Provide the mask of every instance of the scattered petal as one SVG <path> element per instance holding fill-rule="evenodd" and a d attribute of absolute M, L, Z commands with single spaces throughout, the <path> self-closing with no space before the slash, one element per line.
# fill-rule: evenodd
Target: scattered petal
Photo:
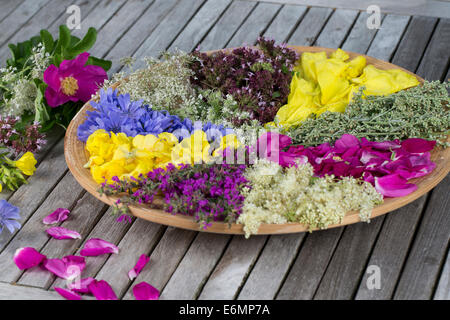
<path fill-rule="evenodd" d="M 98 281 L 94 279 L 88 286 L 89 291 L 94 295 L 97 300 L 118 300 L 116 295 L 111 287 L 106 281 L 102 280 Z"/>
<path fill-rule="evenodd" d="M 159 298 L 159 294 L 160 294 L 159 290 L 155 288 L 146 282 L 141 282 L 133 287 L 133 293 L 137 301 L 138 300 L 158 300 Z"/>
<path fill-rule="evenodd" d="M 131 280 L 135 279 L 139 274 L 148 262 L 149 262 L 150 258 L 144 254 L 142 254 L 139 258 L 134 268 L 129 271 L 128 274 L 128 275 L 130 279 Z"/>
<path fill-rule="evenodd" d="M 69 280 L 72 280 L 80 276 L 82 272 L 86 265 L 85 258 L 78 256 L 67 256 L 61 259 L 47 259 L 44 264 L 44 267 L 49 271 L 61 278 Z"/>
<path fill-rule="evenodd" d="M 55 291 L 63 297 L 68 300 L 81 300 L 81 296 L 78 294 L 70 290 L 58 287 L 54 287 Z"/>
<path fill-rule="evenodd" d="M 417 189 L 417 185 L 407 183 L 407 180 L 403 178 L 398 174 L 392 174 L 381 177 L 375 177 L 375 189 L 381 194 L 386 197 L 400 197 L 405 196 L 413 192 Z"/>
<path fill-rule="evenodd" d="M 52 213 L 43 219 L 43 223 L 48 225 L 49 224 L 53 224 L 61 222 L 67 219 L 70 212 L 68 209 L 62 208 L 58 208 Z"/>
<path fill-rule="evenodd" d="M 64 239 L 79 239 L 82 237 L 81 236 L 78 232 L 61 227 L 52 227 L 46 230 L 46 232 L 52 237 L 59 240 Z"/>
<path fill-rule="evenodd" d="M 81 250 L 80 255 L 85 256 L 96 256 L 104 254 L 112 253 L 117 254 L 119 251 L 118 247 L 111 243 L 107 241 L 97 238 L 92 238 L 86 242 L 83 249 Z"/>
<path fill-rule="evenodd" d="M 46 259 L 46 256 L 39 253 L 36 249 L 29 247 L 24 247 L 26 248 L 21 248 L 16 251 L 13 259 L 15 263 L 20 270 L 23 270 L 31 268 L 36 266 Z"/>
<path fill-rule="evenodd" d="M 89 278 L 84 278 L 78 281 L 77 280 L 79 279 L 75 279 L 75 281 L 68 283 L 67 287 L 74 292 L 81 293 L 88 293 L 90 292 L 88 287 L 90 283 L 91 283 L 96 280 L 95 279 L 91 277 L 87 277 Z"/>

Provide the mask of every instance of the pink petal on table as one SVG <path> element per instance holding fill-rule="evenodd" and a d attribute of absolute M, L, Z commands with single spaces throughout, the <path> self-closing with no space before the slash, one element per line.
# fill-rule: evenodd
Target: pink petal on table
<path fill-rule="evenodd" d="M 80 251 L 80 255 L 85 256 L 96 256 L 104 254 L 112 253 L 117 254 L 119 251 L 118 247 L 111 243 L 107 241 L 97 238 L 92 238 L 85 243 L 84 248 Z"/>
<path fill-rule="evenodd" d="M 61 227 L 52 227 L 46 230 L 46 232 L 52 237 L 59 240 L 64 239 L 79 239 L 82 237 L 81 236 L 78 232 Z"/>
<path fill-rule="evenodd" d="M 407 183 L 407 180 L 403 178 L 398 174 L 392 174 L 381 177 L 375 177 L 375 189 L 381 194 L 386 197 L 400 197 L 405 196 L 413 192 L 417 189 L 417 185 Z"/>
<path fill-rule="evenodd" d="M 68 300 L 81 300 L 81 296 L 78 294 L 70 290 L 58 287 L 54 287 L 55 291 L 63 297 Z"/>
<path fill-rule="evenodd" d="M 67 209 L 63 208 L 58 208 L 52 213 L 43 219 L 43 223 L 46 224 L 54 224 L 60 222 L 61 222 L 67 219 L 68 215 L 71 212 Z"/>
<path fill-rule="evenodd" d="M 88 293 L 90 292 L 88 287 L 90 283 L 92 283 L 95 279 L 91 277 L 87 277 L 89 278 L 84 278 L 78 281 L 76 281 L 76 278 L 74 282 L 71 282 L 67 284 L 68 289 L 72 290 L 73 292 L 82 293 Z"/>
<path fill-rule="evenodd" d="M 133 287 L 133 293 L 137 301 L 138 300 L 158 300 L 160 292 L 155 288 L 146 282 L 141 282 Z"/>
<path fill-rule="evenodd" d="M 46 256 L 39 253 L 36 249 L 29 247 L 23 247 L 25 248 L 21 248 L 17 249 L 14 255 L 13 259 L 15 263 L 20 270 L 23 270 L 31 268 L 36 266 L 46 259 Z"/>
<path fill-rule="evenodd" d="M 406 150 L 407 152 L 414 153 L 421 153 L 425 152 L 430 151 L 435 147 L 436 141 L 431 141 L 423 139 L 417 138 L 410 138 L 401 142 L 402 149 Z"/>
<path fill-rule="evenodd" d="M 380 150 L 391 150 L 396 149 L 401 147 L 400 143 L 397 141 L 384 141 L 380 142 L 370 141 L 368 141 L 365 137 L 361 138 L 361 145 L 364 147 L 368 147 Z"/>
<path fill-rule="evenodd" d="M 149 261 L 150 259 L 150 257 L 149 257 L 144 254 L 142 254 L 139 258 L 134 268 L 129 271 L 128 274 L 128 275 L 131 281 L 132 280 L 137 277 L 142 270 Z"/>
<path fill-rule="evenodd" d="M 349 134 L 343 134 L 340 139 L 336 140 L 334 146 L 337 152 L 343 152 L 349 148 L 355 147 L 359 147 L 360 143 L 357 137 L 353 135 Z"/>
<path fill-rule="evenodd" d="M 88 286 L 90 292 L 94 295 L 97 300 L 118 300 L 116 295 L 111 287 L 106 281 L 102 280 L 98 281 L 94 279 Z"/>
<path fill-rule="evenodd" d="M 82 272 L 86 265 L 85 258 L 78 256 L 67 256 L 61 259 L 47 259 L 44 263 L 44 267 L 49 271 L 61 278 L 69 280 L 72 280 L 80 276 Z"/>

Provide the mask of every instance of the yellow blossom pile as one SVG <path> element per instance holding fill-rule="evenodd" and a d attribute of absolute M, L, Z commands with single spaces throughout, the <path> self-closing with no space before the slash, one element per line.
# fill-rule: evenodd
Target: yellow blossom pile
<path fill-rule="evenodd" d="M 298 125 L 311 115 L 319 115 L 326 111 L 335 112 L 343 112 L 351 100 L 354 93 L 358 91 L 360 87 L 365 86 L 364 95 L 388 95 L 419 84 L 417 78 L 399 69 L 385 70 L 379 69 L 372 65 L 366 65 L 366 58 L 360 55 L 349 61 L 349 54 L 338 48 L 328 59 L 326 52 L 304 52 L 294 70 L 295 72 L 290 85 L 290 91 L 287 104 L 280 108 L 275 118 L 275 123 L 285 128 Z M 270 127 L 273 123 L 268 123 Z"/>
<path fill-rule="evenodd" d="M 240 146 L 238 139 L 233 133 L 222 137 L 216 148 L 208 141 L 206 133 L 201 130 L 196 130 L 188 137 L 179 142 L 176 136 L 171 133 L 163 132 L 156 136 L 151 134 L 130 137 L 123 133 L 109 133 L 100 128 L 90 135 L 86 143 L 86 149 L 90 155 L 85 167 L 90 169 L 91 174 L 96 183 L 109 182 L 116 176 L 120 179 L 126 179 L 130 177 L 138 178 L 140 174 L 146 174 L 156 168 L 165 168 L 170 163 L 177 165 L 181 164 L 208 163 L 213 161 L 215 156 L 220 156 L 226 147 L 236 148 Z"/>

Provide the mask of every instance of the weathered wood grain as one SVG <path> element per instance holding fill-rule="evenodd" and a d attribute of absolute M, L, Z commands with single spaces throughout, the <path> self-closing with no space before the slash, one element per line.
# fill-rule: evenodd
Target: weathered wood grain
<path fill-rule="evenodd" d="M 230 235 L 221 235 L 206 233 L 199 233 L 190 247 L 185 256 L 176 269 L 174 273 L 165 287 L 162 292 L 160 299 L 164 300 L 195 299 L 199 290 L 206 280 L 222 254 L 224 248 L 230 239 Z"/>
<path fill-rule="evenodd" d="M 0 2 L 0 22 L 6 17 L 19 6 L 23 4 L 23 0 L 4 0 Z"/>
<path fill-rule="evenodd" d="M 438 300 L 450 300 L 450 250 L 447 254 L 447 258 L 441 273 L 435 293 L 433 299 Z"/>
<path fill-rule="evenodd" d="M 59 240 L 50 238 L 41 251 L 41 253 L 50 258 L 61 258 L 65 256 L 73 254 L 80 246 L 82 242 L 87 236 L 93 227 L 97 222 L 101 216 L 106 210 L 106 206 L 91 195 L 86 192 L 83 197 L 77 202 L 74 208 L 71 212 L 68 220 L 65 221 L 60 225 L 70 230 L 75 230 L 81 235 L 82 239 L 68 240 Z M 54 281 L 55 277 L 53 274 L 40 268 L 34 268 L 25 272 L 24 273 L 17 282 L 18 284 L 46 288 Z"/>
<path fill-rule="evenodd" d="M 126 56 L 132 56 L 145 40 L 153 31 L 176 4 L 178 3 L 177 0 L 155 0 L 152 4 L 137 21 L 135 21 L 131 27 L 121 39 L 117 41 L 112 49 L 107 53 L 106 58 L 112 61 L 112 66 L 108 73 L 112 74 L 120 70 L 122 67 L 120 63 L 120 59 Z"/>
<path fill-rule="evenodd" d="M 140 59 L 146 56 L 158 57 L 160 53 L 168 48 L 176 36 L 178 34 L 182 31 L 185 25 L 189 22 L 191 18 L 197 11 L 204 1 L 202 0 L 189 0 L 187 1 L 180 1 L 165 17 L 158 25 L 147 39 L 142 44 L 133 55 L 137 60 L 135 66 L 137 68 L 141 68 L 146 64 Z"/>
<path fill-rule="evenodd" d="M 39 288 L 27 287 L 25 286 L 0 283 L 0 300 L 64 300 L 57 292 L 53 291 L 47 291 Z"/>
<path fill-rule="evenodd" d="M 311 7 L 307 12 L 303 18 L 301 22 L 292 35 L 289 40 L 289 44 L 296 45 L 310 46 L 314 43 L 316 39 L 330 15 L 332 14 L 333 10 L 328 8 L 321 8 Z"/>
<path fill-rule="evenodd" d="M 217 49 L 222 47 L 229 41 L 232 36 L 239 28 L 246 18 L 254 8 L 256 6 L 256 2 L 240 1 L 233 1 L 231 4 L 201 42 L 200 50 L 205 51 Z"/>
<path fill-rule="evenodd" d="M 174 41 L 169 48 L 169 51 L 173 51 L 177 49 L 187 52 L 192 51 L 197 46 L 204 36 L 222 14 L 224 10 L 228 7 L 232 0 L 209 0 L 203 5 Z"/>
<path fill-rule="evenodd" d="M 304 6 L 299 6 L 285 5 L 278 13 L 267 29 L 264 33 L 265 37 L 273 38 L 277 42 L 284 42 L 290 35 L 297 26 L 298 22 L 302 19 L 308 8 Z"/>
<path fill-rule="evenodd" d="M 354 22 L 358 15 L 358 11 L 352 10 L 335 10 L 322 31 L 320 37 L 317 39 L 316 44 L 318 46 L 325 46 L 333 48 L 337 48 L 341 45 L 342 41 L 342 37 L 346 37 Z"/>
<path fill-rule="evenodd" d="M 18 6 L 7 16 L 0 22 L 0 30 L 3 30 L 0 34 L 0 46 L 4 46 L 7 41 L 31 18 L 50 0 L 26 0 Z"/>
<path fill-rule="evenodd" d="M 15 265 L 13 261 L 13 256 L 16 250 L 22 247 L 33 247 L 39 251 L 49 239 L 45 231 L 47 226 L 42 223 L 42 219 L 56 209 L 61 207 L 66 208 L 72 208 L 74 204 L 84 192 L 69 171 L 53 190 L 50 194 L 29 219 L 16 234 L 14 238 L 7 245 L 0 255 L 0 270 L 3 270 L 0 274 L 0 281 L 9 282 L 16 281 L 22 273 Z M 53 168 L 46 171 L 47 175 Z M 21 204 L 20 208 L 24 208 Z"/>
<path fill-rule="evenodd" d="M 269 24 L 270 24 L 278 10 L 280 10 L 281 6 L 277 4 L 265 3 L 258 3 L 255 8 L 229 42 L 226 46 L 229 47 L 236 47 L 240 46 L 244 44 L 253 44 L 256 40 L 264 31 Z"/>
<path fill-rule="evenodd" d="M 295 234 L 271 236 L 268 241 L 238 296 L 239 300 L 252 299 L 274 299 L 283 280 L 293 261 L 306 233 Z"/>
<path fill-rule="evenodd" d="M 206 283 L 199 297 L 200 300 L 209 300 L 234 299 L 238 290 L 241 286 L 248 275 L 254 264 L 267 239 L 267 236 L 254 236 L 247 239 L 242 236 L 234 236 L 221 259 Z"/>
<path fill-rule="evenodd" d="M 342 48 L 344 50 L 360 53 L 366 53 L 370 45 L 378 30 L 377 28 L 371 29 L 367 29 L 367 20 L 370 15 L 365 12 L 360 12 L 358 17 L 356 21 L 350 31 Z M 383 14 L 381 17 L 382 22 L 385 16 Z"/>
<path fill-rule="evenodd" d="M 419 228 L 397 286 L 394 295 L 394 299 L 431 299 L 435 284 L 438 279 L 440 270 L 444 261 L 450 238 L 450 220 L 447 215 L 450 211 L 450 203 L 448 195 L 448 186 L 450 182 L 450 174 L 433 191 L 428 205 L 425 211 Z"/>

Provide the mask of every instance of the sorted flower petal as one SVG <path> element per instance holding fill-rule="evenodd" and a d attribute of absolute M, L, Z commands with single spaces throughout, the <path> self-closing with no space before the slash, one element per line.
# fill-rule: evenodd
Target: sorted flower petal
<path fill-rule="evenodd" d="M 383 177 L 375 177 L 375 189 L 385 197 L 402 197 L 407 195 L 417 190 L 417 186 L 414 184 L 407 183 L 407 180 L 401 177 L 399 174 L 395 173 L 396 174 L 387 175 Z"/>
<path fill-rule="evenodd" d="M 62 279 L 72 280 L 80 276 L 86 265 L 85 258 L 78 256 L 66 256 L 61 259 L 47 259 L 43 264 L 46 269 Z"/>
<path fill-rule="evenodd" d="M 90 292 L 94 295 L 97 300 L 118 300 L 118 299 L 115 293 L 111 287 L 106 281 L 102 280 L 98 281 L 94 279 L 88 286 Z"/>
<path fill-rule="evenodd" d="M 142 270 L 149 261 L 150 259 L 150 257 L 149 257 L 144 254 L 142 254 L 139 258 L 136 264 L 133 269 L 131 269 L 128 273 L 130 280 L 132 280 L 137 277 Z"/>
<path fill-rule="evenodd" d="M 71 212 L 68 209 L 64 208 L 59 208 L 57 209 L 49 215 L 43 219 L 43 223 L 48 225 L 49 224 L 53 224 L 58 223 L 64 221 L 68 218 L 68 214 Z"/>
<path fill-rule="evenodd" d="M 142 282 L 138 284 L 136 284 L 133 288 L 133 293 L 137 301 L 138 300 L 158 300 L 160 294 L 159 290 L 155 288 L 146 282 Z"/>
<path fill-rule="evenodd" d="M 65 227 L 52 227 L 46 230 L 46 232 L 52 237 L 59 240 L 66 239 L 81 239 L 81 235 L 78 232 L 64 228 Z"/>
<path fill-rule="evenodd" d="M 80 255 L 85 256 L 97 256 L 99 255 L 112 253 L 116 254 L 119 252 L 119 248 L 115 245 L 107 241 L 97 238 L 92 238 L 85 243 L 84 248 L 80 251 Z"/>
<path fill-rule="evenodd" d="M 436 143 L 436 141 L 431 141 L 419 138 L 410 138 L 403 141 L 402 141 L 401 145 L 404 150 L 411 153 L 421 153 L 431 151 L 434 147 Z"/>
<path fill-rule="evenodd" d="M 68 300 L 81 300 L 81 296 L 78 294 L 70 290 L 58 287 L 54 287 L 55 291 L 63 297 Z"/>
<path fill-rule="evenodd" d="M 23 270 L 31 268 L 36 266 L 46 259 L 46 256 L 39 253 L 36 249 L 29 247 L 25 247 L 17 250 L 16 251 L 13 259 L 15 263 L 20 270 Z"/>

